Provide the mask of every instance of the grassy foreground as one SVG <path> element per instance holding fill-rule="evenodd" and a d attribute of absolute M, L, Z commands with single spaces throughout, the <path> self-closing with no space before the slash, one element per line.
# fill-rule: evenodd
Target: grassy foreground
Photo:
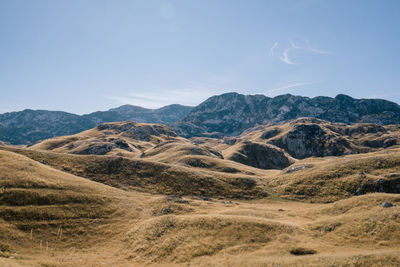
<path fill-rule="evenodd" d="M 224 198 L 205 200 L 195 195 L 173 196 L 116 188 L 68 173 L 11 151 L 0 150 L 0 266 L 141 266 L 145 265 L 240 266 L 400 266 L 400 196 L 396 194 L 374 193 L 350 197 L 328 203 L 309 203 L 282 199 L 279 194 L 252 200 L 244 200 Z M 286 181 L 289 174 L 282 174 L 275 177 L 270 184 Z M 380 207 L 386 201 L 395 205 L 389 208 Z M 276 186 L 276 192 L 280 192 L 282 186 Z M 347 169 L 339 168 L 345 173 Z"/>

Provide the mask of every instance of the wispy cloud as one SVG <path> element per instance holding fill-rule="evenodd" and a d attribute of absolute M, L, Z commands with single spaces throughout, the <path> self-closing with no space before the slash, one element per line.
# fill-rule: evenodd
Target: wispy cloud
<path fill-rule="evenodd" d="M 280 57 L 280 60 L 286 64 L 290 65 L 294 65 L 297 63 L 295 63 L 289 58 L 289 54 L 290 48 L 287 48 L 287 50 L 286 48 Z"/>
<path fill-rule="evenodd" d="M 276 92 L 285 90 L 297 87 L 299 87 L 312 84 L 312 82 L 299 82 L 301 83 L 296 83 L 280 87 L 271 89 L 265 92 L 266 94 Z"/>
<path fill-rule="evenodd" d="M 304 40 L 304 45 L 301 45 L 297 44 L 290 40 L 290 44 L 293 49 L 305 50 L 305 51 L 317 54 L 326 54 L 324 55 L 332 54 L 336 54 L 333 52 L 317 48 L 316 47 L 311 45 L 310 41 L 307 39 Z"/>
<path fill-rule="evenodd" d="M 309 40 L 307 39 L 305 39 L 306 44 L 306 48 L 305 49 L 313 53 L 320 54 L 328 55 L 331 54 L 335 54 L 337 53 L 333 52 L 317 48 L 316 48 L 311 45 Z"/>
<path fill-rule="evenodd" d="M 334 54 L 336 53 L 320 49 L 314 48 L 309 47 L 309 51 L 317 54 L 322 54 L 327 55 Z"/>
<path fill-rule="evenodd" d="M 275 50 L 277 47 L 279 43 L 277 42 L 276 41 L 270 49 L 271 56 L 272 55 L 276 54 L 275 53 Z"/>
<path fill-rule="evenodd" d="M 136 88 L 126 95 L 118 96 L 114 96 L 106 95 L 105 98 L 115 101 L 121 104 L 129 104 L 153 109 L 162 107 L 163 106 L 171 104 L 197 105 L 212 95 L 222 93 L 223 88 L 210 82 L 186 81 L 180 86 L 175 88 L 171 87 L 154 87 L 144 90 L 145 89 Z"/>
<path fill-rule="evenodd" d="M 295 49 L 302 49 L 304 48 L 296 44 L 292 41 L 290 40 L 289 42 L 292 48 Z"/>
<path fill-rule="evenodd" d="M 103 96 L 108 99 L 113 100 L 121 104 L 127 104 L 139 106 L 152 109 L 159 108 L 163 106 L 173 104 L 196 105 L 207 97 L 200 95 L 196 92 L 192 91 L 179 91 L 177 90 L 173 92 L 171 91 L 165 93 L 158 92 L 138 93 L 139 94 L 132 93 L 128 95 L 124 96 Z M 168 91 L 168 89 L 164 90 Z"/>
<path fill-rule="evenodd" d="M 303 52 L 317 54 L 326 55 L 330 55 L 335 54 L 337 53 L 326 50 L 318 48 L 314 45 L 312 45 L 310 41 L 304 37 L 304 41 L 299 44 L 291 40 L 287 41 L 289 42 L 289 46 L 280 53 L 277 53 L 276 49 L 278 45 L 278 41 L 276 41 L 270 49 L 271 55 L 277 55 L 282 62 L 289 65 L 297 65 L 298 63 L 293 61 L 291 57 L 289 57 L 289 51 L 293 58 L 293 54 L 296 55 L 297 51 L 302 50 Z"/>

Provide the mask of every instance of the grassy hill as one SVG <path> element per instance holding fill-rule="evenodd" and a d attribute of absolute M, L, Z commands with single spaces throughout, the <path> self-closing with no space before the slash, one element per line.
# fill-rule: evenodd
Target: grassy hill
<path fill-rule="evenodd" d="M 210 266 L 353 266 L 400 266 L 400 187 L 400 147 L 396 145 L 383 149 L 374 148 L 368 153 L 299 159 L 291 156 L 285 149 L 268 143 L 273 137 L 265 138 L 265 133 L 272 129 L 255 129 L 237 138 L 226 139 L 200 138 L 187 139 L 176 136 L 168 127 L 156 124 L 126 123 L 110 123 L 76 135 L 51 139 L 29 148 L 19 148 L 0 145 L 0 266 L 141 266 L 145 265 Z M 264 153 L 265 146 L 288 160 L 288 165 L 277 168 L 263 168 L 235 160 L 234 155 L 241 154 L 249 160 L 260 160 L 256 151 Z M 287 124 L 282 126 L 281 136 L 286 136 L 295 126 Z M 96 145 L 112 146 L 106 153 L 96 153 Z M 260 159 L 268 161 L 271 156 Z"/>
<path fill-rule="evenodd" d="M 18 154 L 2 150 L 0 154 L 0 237 L 1 258 L 18 258 L 20 254 L 32 255 L 44 252 L 48 254 L 55 250 L 85 249 L 95 245 L 99 242 L 104 242 L 117 231 L 110 232 L 111 227 L 117 222 L 117 218 L 123 216 L 134 216 L 135 210 L 127 212 L 123 209 L 125 203 L 134 204 L 141 198 L 134 199 L 124 191 L 98 183 L 57 170 Z"/>
<path fill-rule="evenodd" d="M 311 266 L 353 265 L 358 266 L 396 266 L 400 263 L 398 235 L 400 231 L 400 196 L 395 194 L 377 193 L 355 196 L 328 204 L 307 203 L 295 201 L 287 201 L 272 197 L 256 200 L 214 200 L 206 201 L 192 196 L 180 197 L 121 190 L 60 171 L 16 153 L 2 150 L 0 154 L 1 186 L 0 208 L 1 220 L 0 234 L 2 238 L 0 245 L 1 250 L 0 263 L 6 266 L 140 266 L 150 264 L 205 266 L 213 265 L 218 266 L 274 266 L 278 264 L 293 266 L 300 264 Z M 380 205 L 384 202 L 393 203 L 394 207 L 384 208 Z"/>

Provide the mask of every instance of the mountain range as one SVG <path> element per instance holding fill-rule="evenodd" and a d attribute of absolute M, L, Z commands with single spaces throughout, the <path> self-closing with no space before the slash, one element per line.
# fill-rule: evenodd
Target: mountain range
<path fill-rule="evenodd" d="M 192 107 L 174 104 L 157 109 L 148 109 L 136 106 L 129 105 L 125 105 L 106 111 L 99 111 L 84 115 L 78 115 L 60 111 L 32 110 L 28 109 L 18 112 L 13 112 L 0 114 L 0 140 L 16 145 L 23 144 L 32 144 L 42 140 L 58 136 L 74 134 L 94 127 L 99 124 L 106 122 L 113 122 L 133 120 L 137 122 L 160 123 L 167 124 L 181 119 L 191 111 Z"/>
<path fill-rule="evenodd" d="M 184 118 L 173 125 L 178 134 L 186 137 L 197 136 L 205 136 L 218 137 L 230 135 L 238 135 L 247 129 L 258 125 L 283 123 L 301 117 L 310 117 L 317 118 L 332 122 L 340 122 L 350 124 L 361 122 L 364 123 L 373 123 L 386 125 L 400 123 L 400 106 L 396 103 L 380 99 L 355 99 L 346 95 L 340 94 L 333 98 L 320 96 L 313 98 L 292 95 L 288 94 L 277 96 L 272 98 L 261 95 L 244 95 L 236 93 L 229 93 L 211 97 L 196 107 Z"/>
<path fill-rule="evenodd" d="M 271 98 L 263 95 L 244 95 L 236 93 L 228 93 L 211 97 L 197 106 L 192 107 L 175 104 L 156 109 L 148 109 L 136 106 L 126 105 L 106 111 L 100 111 L 84 115 L 79 115 L 58 111 L 34 110 L 27 109 L 19 112 L 0 114 L 0 140 L 14 144 L 32 144 L 45 139 L 60 136 L 74 134 L 94 127 L 105 122 L 132 121 L 150 123 L 161 123 L 172 127 L 179 135 L 187 138 L 197 136 L 219 137 L 240 135 L 246 129 L 261 125 L 279 124 L 301 117 L 313 117 L 332 122 L 341 122 L 349 124 L 361 122 L 366 123 L 373 123 L 385 125 L 400 123 L 400 106 L 396 103 L 380 99 L 357 99 L 341 94 L 333 98 L 321 96 L 312 98 L 286 94 Z"/>

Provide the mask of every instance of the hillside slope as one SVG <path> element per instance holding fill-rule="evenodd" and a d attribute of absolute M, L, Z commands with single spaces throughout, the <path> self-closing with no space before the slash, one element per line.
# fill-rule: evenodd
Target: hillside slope
<path fill-rule="evenodd" d="M 262 125 L 246 130 L 242 135 L 235 139 L 238 142 L 243 141 L 264 143 L 276 146 L 282 149 L 295 158 L 301 159 L 309 157 L 313 157 L 338 156 L 350 154 L 365 153 L 375 151 L 397 145 L 400 145 L 400 125 L 383 125 L 368 123 L 358 123 L 350 125 L 342 123 L 332 123 L 320 119 L 308 118 L 299 118 L 284 124 L 270 126 L 266 125 Z"/>
<path fill-rule="evenodd" d="M 396 193 L 400 182 L 396 175 L 400 172 L 398 168 L 400 139 L 398 126 L 384 126 L 373 124 L 360 124 L 348 125 L 331 123 L 317 119 L 301 118 L 282 125 L 270 126 L 259 126 L 248 131 L 236 138 L 221 139 L 203 138 L 186 139 L 178 136 L 169 128 L 163 125 L 126 122 L 102 124 L 92 129 L 73 136 L 60 137 L 44 141 L 27 149 L 8 148 L 8 150 L 17 152 L 61 170 L 126 190 L 138 190 L 146 192 L 196 196 L 200 197 L 245 198 L 254 199 L 276 194 L 286 198 L 323 202 L 331 202 L 351 196 L 374 192 Z M 346 156 L 332 159 L 326 156 Z"/>
<path fill-rule="evenodd" d="M 113 224 L 114 217 L 121 213 L 121 203 L 132 201 L 126 193 L 120 190 L 57 170 L 18 154 L 8 151 L 0 150 L 0 237 L 0 257 L 8 257 L 16 251 L 24 251 L 28 250 L 38 253 L 45 248 L 48 252 L 50 248 L 55 249 L 81 248 L 95 245 L 97 241 L 105 240 L 109 235 L 103 225 Z"/>
<path fill-rule="evenodd" d="M 0 266 L 141 266 L 146 265 L 213 266 L 275 266 L 279 264 L 286 266 L 330 266 L 334 265 L 375 266 L 396 266 L 400 264 L 400 245 L 398 237 L 400 230 L 400 195 L 379 193 L 355 196 L 328 204 L 315 204 L 287 201 L 278 198 L 257 200 L 203 200 L 190 197 L 168 196 L 141 193 L 130 190 L 124 191 L 84 179 L 50 167 L 21 155 L 21 149 L 18 154 L 0 149 L 0 184 L 2 189 L 0 196 Z M 90 162 L 90 156 L 79 156 L 81 162 Z M 393 207 L 385 208 L 380 205 L 385 202 L 392 203 Z M 55 152 L 52 157 L 58 157 Z"/>
<path fill-rule="evenodd" d="M 273 138 L 262 129 L 251 131 L 242 136 L 245 140 L 198 138 L 187 140 L 174 135 L 169 128 L 161 125 L 126 122 L 104 124 L 78 135 L 47 140 L 29 149 L 0 145 L 0 255 L 0 266 L 140 266 L 146 265 L 213 266 L 300 266 L 396 266 L 400 264 L 400 245 L 398 237 L 400 233 L 400 148 L 396 145 L 372 152 L 334 157 L 316 157 L 297 159 L 286 156 L 292 164 L 282 170 L 255 168 L 224 158 L 232 152 L 244 153 L 243 143 L 261 144 L 261 136 Z M 126 154 L 119 156 L 118 148 L 114 148 L 106 155 L 76 154 L 80 146 L 70 149 L 67 143 L 87 145 L 104 138 L 124 138 L 129 146 L 140 144 L 146 148 L 144 155 L 124 150 Z M 267 143 L 267 148 L 281 149 Z M 325 128 L 332 124 L 321 122 Z"/>

